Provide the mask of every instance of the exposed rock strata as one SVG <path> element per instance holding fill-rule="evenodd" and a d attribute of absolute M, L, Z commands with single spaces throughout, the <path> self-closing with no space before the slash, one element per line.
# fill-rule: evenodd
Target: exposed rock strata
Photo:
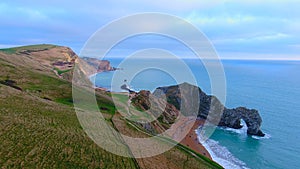
<path fill-rule="evenodd" d="M 206 119 L 215 124 L 219 126 L 233 128 L 237 129 L 241 128 L 241 120 L 245 121 L 248 128 L 247 133 L 251 135 L 264 136 L 264 133 L 260 129 L 261 124 L 262 120 L 257 110 L 253 109 L 248 109 L 244 107 L 240 107 L 233 109 L 229 109 L 224 106 L 215 96 L 211 96 L 204 93 L 200 88 L 187 83 L 181 83 L 183 84 L 172 86 L 164 87 L 160 87 L 155 90 L 153 94 L 154 95 L 159 98 L 166 97 L 168 102 L 173 105 L 185 115 L 192 115 L 193 112 L 197 111 L 197 116 L 201 118 Z"/>
<path fill-rule="evenodd" d="M 91 58 L 85 57 L 83 58 L 82 58 L 85 62 L 95 68 L 97 72 L 110 71 L 116 70 L 117 69 L 111 66 L 109 61 L 105 60 L 99 60 L 95 58 Z"/>

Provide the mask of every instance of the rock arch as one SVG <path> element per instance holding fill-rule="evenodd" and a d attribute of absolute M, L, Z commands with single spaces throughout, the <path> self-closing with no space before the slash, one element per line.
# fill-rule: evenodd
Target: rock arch
<path fill-rule="evenodd" d="M 241 123 L 240 125 L 240 119 L 244 120 L 247 126 L 247 134 L 260 136 L 264 136 L 265 135 L 260 129 L 260 125 L 261 127 L 262 120 L 257 110 L 253 109 L 248 109 L 244 107 L 237 107 L 239 108 L 231 109 L 227 109 L 225 108 L 220 122 L 219 125 L 220 126 L 228 127 L 238 129 L 242 127 Z"/>

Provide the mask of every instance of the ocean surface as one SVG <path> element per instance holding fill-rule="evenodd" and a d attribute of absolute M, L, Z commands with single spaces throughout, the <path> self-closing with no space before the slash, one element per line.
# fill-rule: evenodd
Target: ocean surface
<path fill-rule="evenodd" d="M 211 137 L 204 144 L 214 159 L 216 161 L 226 168 L 257 168 L 268 169 L 279 168 L 300 169 L 300 66 L 300 61 L 283 61 L 251 60 L 222 60 L 226 77 L 226 107 L 233 108 L 240 106 L 257 109 L 262 117 L 263 121 L 261 130 L 267 135 L 263 137 L 248 136 L 246 133 L 246 126 L 238 130 L 222 128 L 217 128 Z M 176 80 L 168 72 L 155 69 L 148 69 L 137 74 L 129 83 L 130 87 L 136 90 L 144 89 L 153 91 L 156 87 L 176 84 Z M 211 86 L 209 77 L 205 68 L 199 60 L 189 59 L 184 60 L 196 78 L 199 87 L 209 95 L 211 92 Z M 126 68 L 120 67 L 124 70 L 119 70 L 115 72 L 105 72 L 98 74 L 92 78 L 97 86 L 111 88 L 113 79 L 116 72 L 122 73 Z M 153 60 L 138 60 L 130 61 L 131 66 L 142 65 L 145 63 L 154 62 Z M 120 59 L 111 59 L 111 65 L 115 67 L 119 67 Z M 179 71 L 180 67 L 170 64 L 170 71 Z M 172 63 L 172 61 L 167 61 L 167 63 Z M 182 76 L 185 76 L 184 71 Z M 126 74 L 123 78 L 126 79 Z"/>

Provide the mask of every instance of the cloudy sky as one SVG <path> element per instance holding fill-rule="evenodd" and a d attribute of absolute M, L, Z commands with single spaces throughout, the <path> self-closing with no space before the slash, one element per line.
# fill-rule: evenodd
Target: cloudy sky
<path fill-rule="evenodd" d="M 300 59 L 300 13 L 299 8 L 300 4 L 300 0 L 267 0 L 263 1 L 255 0 L 227 0 L 211 1 L 189 0 L 185 1 L 179 0 L 162 0 L 158 1 L 150 0 L 133 0 L 121 1 L 113 0 L 107 1 L 91 0 L 81 1 L 57 0 L 47 1 L 25 0 L 0 0 L 0 48 L 21 45 L 48 43 L 69 46 L 78 53 L 90 36 L 100 28 L 112 21 L 121 17 L 142 12 L 160 12 L 175 15 L 184 19 L 196 26 L 199 29 L 209 38 L 215 47 L 221 58 L 256 59 Z M 135 41 L 146 40 L 137 38 Z"/>

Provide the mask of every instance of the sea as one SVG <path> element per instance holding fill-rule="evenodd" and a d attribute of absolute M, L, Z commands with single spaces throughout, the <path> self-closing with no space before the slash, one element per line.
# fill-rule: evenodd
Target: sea
<path fill-rule="evenodd" d="M 227 169 L 249 168 L 256 169 L 300 169 L 300 61 L 282 60 L 221 60 L 224 70 L 226 82 L 226 100 L 224 103 L 226 107 L 231 108 L 242 106 L 258 110 L 263 120 L 261 129 L 267 136 L 261 137 L 246 135 L 247 128 L 245 124 L 242 129 L 233 129 L 217 127 L 215 131 L 203 145 L 207 148 L 213 159 Z M 117 91 L 117 87 L 112 83 L 116 77 L 120 78 L 124 72 L 124 82 L 128 84 L 131 88 L 138 91 L 143 89 L 153 91 L 156 87 L 172 85 L 179 83 L 172 75 L 172 70 L 176 76 L 186 76 L 186 71 L 181 71 L 181 66 L 172 65 L 172 60 L 138 59 L 128 62 L 131 67 L 146 65 L 156 62 L 170 65 L 167 71 L 162 71 L 150 65 L 149 69 L 145 69 L 137 73 L 127 81 L 127 75 L 125 74 L 127 67 L 122 67 L 123 59 L 118 58 L 109 59 L 112 66 L 119 68 L 117 71 L 99 73 L 91 78 L 95 85 Z M 211 80 L 204 65 L 200 59 L 182 59 L 182 62 L 188 66 L 195 78 L 199 87 L 208 94 L 213 94 L 211 88 Z M 114 75 L 118 72 L 120 76 Z"/>

